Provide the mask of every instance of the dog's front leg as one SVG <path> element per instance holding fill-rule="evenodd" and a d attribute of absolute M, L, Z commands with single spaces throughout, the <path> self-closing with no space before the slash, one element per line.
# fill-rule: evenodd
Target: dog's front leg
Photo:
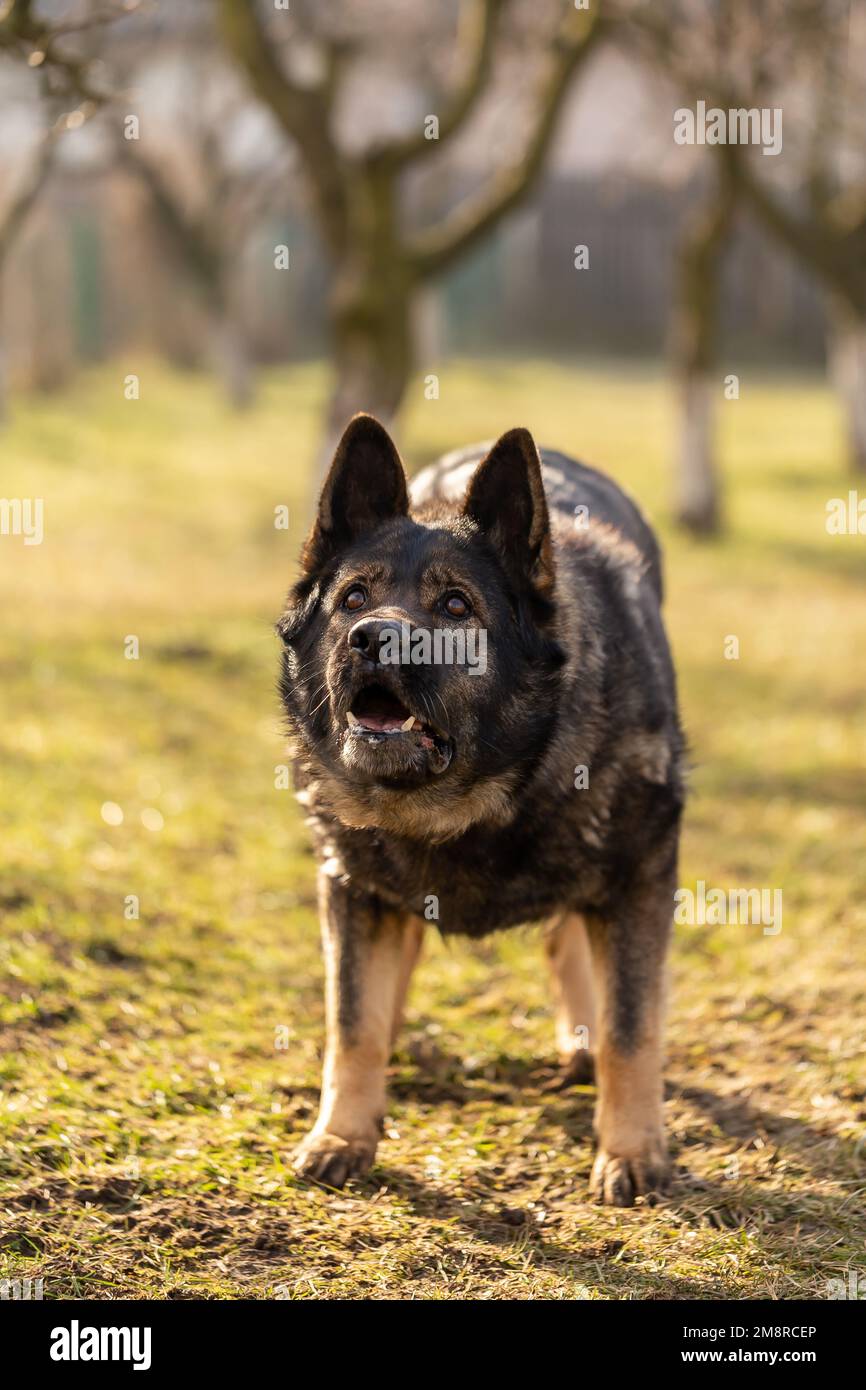
<path fill-rule="evenodd" d="M 385 1075 L 404 964 L 404 916 L 383 909 L 375 898 L 356 892 L 323 872 L 318 882 L 325 967 L 327 1037 L 320 1108 L 316 1124 L 296 1155 L 295 1166 L 300 1174 L 335 1187 L 366 1171 L 373 1162 L 386 1107 Z"/>
<path fill-rule="evenodd" d="M 589 919 L 590 939 L 601 997 L 599 1041 L 596 1063 L 598 1098 L 595 1121 L 598 1149 L 592 1175 L 592 1194 L 609 1205 L 631 1206 L 636 1196 L 665 1190 L 669 1169 L 662 1117 L 663 1083 L 662 1071 L 665 959 L 672 915 L 673 885 L 659 881 L 633 885 L 625 894 L 618 910 L 607 920 Z"/>

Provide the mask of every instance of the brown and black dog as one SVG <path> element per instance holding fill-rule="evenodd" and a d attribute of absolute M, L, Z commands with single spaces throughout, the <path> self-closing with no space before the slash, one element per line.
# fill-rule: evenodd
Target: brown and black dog
<path fill-rule="evenodd" d="M 353 418 L 339 444 L 302 557 L 302 575 L 277 626 L 284 645 L 281 691 L 293 740 L 296 780 L 316 838 L 326 975 L 327 1042 L 320 1116 L 295 1160 L 301 1174 L 338 1187 L 373 1163 L 386 1106 L 385 1070 L 425 924 L 474 937 L 519 923 L 545 921 L 561 1060 L 576 1080 L 595 1076 L 598 1087 L 593 1193 L 621 1206 L 664 1187 L 668 1169 L 662 1119 L 662 1044 L 665 962 L 675 893 L 684 757 L 673 670 L 660 612 L 662 591 L 659 546 L 637 508 L 610 478 L 554 451 L 538 451 L 527 430 L 513 429 L 492 445 L 450 455 L 407 484 L 399 455 L 384 428 L 368 415 Z"/>

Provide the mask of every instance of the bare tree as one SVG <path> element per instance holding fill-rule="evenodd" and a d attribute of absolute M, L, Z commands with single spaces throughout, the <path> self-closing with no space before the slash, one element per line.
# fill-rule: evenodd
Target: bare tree
<path fill-rule="evenodd" d="M 760 225 L 825 287 L 830 307 L 831 368 L 848 413 L 852 460 L 856 468 L 866 467 L 866 156 L 866 11 L 849 0 L 721 0 L 711 6 L 692 0 L 671 0 L 663 7 L 648 5 L 645 0 L 625 0 L 631 22 L 623 31 L 683 95 L 722 109 L 780 108 L 785 116 L 784 157 L 781 177 L 774 169 L 775 162 L 738 143 L 716 143 L 713 152 L 720 167 L 719 186 L 751 212 Z M 697 488 L 705 463 L 699 450 L 691 458 Z"/>
<path fill-rule="evenodd" d="M 158 135 L 129 139 L 115 116 L 112 124 L 113 142 L 120 164 L 141 182 L 167 247 L 187 277 L 205 313 L 208 350 L 229 402 L 238 409 L 250 406 L 254 393 L 253 369 L 237 305 L 237 278 L 239 257 L 262 209 L 276 201 L 285 175 L 279 158 L 254 165 L 229 151 L 228 136 L 236 130 L 248 100 L 231 72 L 220 71 L 219 56 L 199 38 L 197 52 L 183 62 L 183 109 L 172 122 L 170 150 L 165 129 L 161 145 Z M 152 129 L 155 122 L 146 117 L 142 126 Z"/>
<path fill-rule="evenodd" d="M 32 0 L 8 0 L 0 9 L 0 55 L 33 73 L 48 113 L 48 120 L 25 169 L 0 210 L 0 274 L 2 278 L 10 253 L 55 166 L 58 139 L 64 132 L 80 128 L 108 98 L 109 94 L 94 78 L 92 56 L 81 49 L 80 40 L 85 35 L 134 10 L 136 0 L 114 6 L 88 7 L 77 20 L 51 20 L 36 14 Z M 0 421 L 7 413 L 5 354 L 0 336 Z"/>
<path fill-rule="evenodd" d="M 856 475 L 866 474 L 866 319 L 852 310 L 848 302 L 837 294 L 829 294 L 827 306 L 827 353 L 830 378 L 843 406 L 846 422 L 848 454 L 851 471 Z"/>
<path fill-rule="evenodd" d="M 866 99 L 866 72 L 849 73 L 848 0 L 807 0 L 801 13 L 801 26 L 793 32 L 808 56 L 809 68 L 802 60 L 799 66 L 804 87 L 799 100 L 812 113 L 807 136 L 794 147 L 798 161 L 797 177 L 787 194 L 756 172 L 756 163 L 745 146 L 732 144 L 716 147 L 735 185 L 764 226 L 848 306 L 857 319 L 866 321 Z M 764 89 L 764 101 L 774 100 L 773 89 Z M 850 94 L 851 101 L 841 100 L 842 93 Z M 862 57 L 866 60 L 866 35 Z M 853 129 L 846 127 L 849 115 Z"/>
<path fill-rule="evenodd" d="M 528 61 L 522 75 L 536 67 L 524 134 L 511 131 L 515 154 L 479 189 L 421 230 L 406 228 L 404 183 L 461 134 L 492 86 L 503 19 L 514 10 L 505 0 L 472 0 L 463 9 L 457 49 L 456 74 L 438 105 L 438 115 L 411 132 L 351 150 L 335 134 L 335 108 L 358 45 L 357 37 L 310 26 L 299 37 L 314 40 L 322 56 L 321 80 L 315 84 L 301 78 L 282 49 L 291 31 L 266 22 L 263 9 L 249 0 L 219 0 L 221 26 L 226 45 L 246 73 L 255 94 L 269 108 L 299 156 L 313 210 L 332 269 L 327 309 L 336 380 L 328 409 L 323 461 L 349 415 L 363 407 L 391 420 L 400 402 L 414 364 L 413 308 L 417 293 L 475 246 L 527 195 L 543 166 L 571 81 L 593 50 L 604 29 L 597 4 L 589 11 L 560 5 L 537 64 Z M 286 14 L 275 16 L 285 26 Z"/>
<path fill-rule="evenodd" d="M 39 147 L 27 171 L 0 211 L 0 280 L 4 274 L 9 255 L 32 209 L 39 197 L 52 169 L 55 156 L 56 141 L 61 129 L 53 126 L 39 141 Z M 0 332 L 0 423 L 5 422 L 8 413 L 5 348 Z"/>
<path fill-rule="evenodd" d="M 673 510 L 679 524 L 697 535 L 714 535 L 721 529 L 722 489 L 716 442 L 716 403 L 721 390 L 717 375 L 721 277 L 734 221 L 734 184 L 724 166 L 715 167 L 710 156 L 696 160 L 694 151 L 683 151 L 683 157 L 693 169 L 694 196 L 687 209 L 674 252 L 674 290 L 669 340 L 672 373 L 677 395 L 677 436 L 674 461 Z M 672 0 L 663 8 L 637 0 L 624 0 L 623 23 L 616 37 L 628 52 L 635 52 L 650 66 L 671 106 L 701 80 L 698 74 L 721 70 L 732 38 L 731 6 L 724 2 L 711 6 L 697 4 L 692 0 Z"/>
<path fill-rule="evenodd" d="M 811 116 L 811 133 L 793 146 L 798 170 L 795 187 L 787 196 L 755 172 L 755 163 L 742 148 L 730 147 L 721 152 L 731 181 L 768 232 L 823 283 L 827 297 L 829 371 L 846 413 L 851 467 L 855 473 L 866 473 L 866 11 L 847 0 L 801 0 L 801 9 L 791 20 L 801 59 L 797 69 Z"/>
<path fill-rule="evenodd" d="M 686 219 L 676 258 L 676 286 L 671 339 L 674 380 L 679 396 L 679 448 L 676 471 L 674 504 L 676 518 L 682 526 L 696 534 L 715 534 L 721 528 L 721 490 L 715 443 L 715 408 L 720 388 L 716 373 L 722 266 L 734 218 L 735 202 L 731 184 L 722 166 L 709 170 L 709 184 Z"/>

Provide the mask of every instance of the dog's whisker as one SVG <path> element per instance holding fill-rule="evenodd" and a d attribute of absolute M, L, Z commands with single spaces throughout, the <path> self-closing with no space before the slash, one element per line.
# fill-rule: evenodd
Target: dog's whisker
<path fill-rule="evenodd" d="M 490 741 L 486 739 L 479 735 L 479 741 L 483 743 L 488 747 L 492 749 L 496 753 L 501 755 L 501 749 Z"/>
<path fill-rule="evenodd" d="M 315 699 L 318 694 L 326 687 L 326 682 L 321 682 L 313 691 L 309 697 L 310 700 Z M 294 695 L 299 691 L 303 683 L 304 682 L 299 681 L 288 687 Z"/>
<path fill-rule="evenodd" d="M 309 696 L 309 702 L 311 703 L 317 699 L 321 695 L 325 692 L 327 688 L 325 683 L 322 683 L 311 692 Z"/>
<path fill-rule="evenodd" d="M 326 704 L 330 696 L 330 692 L 326 692 L 324 698 L 310 712 L 309 717 L 312 718 L 324 704 Z"/>
<path fill-rule="evenodd" d="M 445 722 L 445 727 L 447 730 L 448 724 L 448 712 L 443 700 L 438 691 L 434 690 L 431 692 L 438 701 L 442 711 Z"/>
<path fill-rule="evenodd" d="M 305 671 L 318 663 L 319 657 L 313 657 L 293 670 L 292 675 L 299 676 Z"/>

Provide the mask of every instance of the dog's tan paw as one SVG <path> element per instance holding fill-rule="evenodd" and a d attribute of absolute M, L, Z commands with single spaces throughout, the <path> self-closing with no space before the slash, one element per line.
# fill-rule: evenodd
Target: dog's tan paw
<path fill-rule="evenodd" d="M 356 1139 L 348 1140 L 326 1132 L 309 1135 L 296 1152 L 293 1162 L 293 1167 L 299 1176 L 335 1188 L 342 1188 L 349 1179 L 363 1175 L 372 1166 L 377 1146 L 375 1140 Z"/>
<path fill-rule="evenodd" d="M 617 1155 L 602 1148 L 596 1156 L 591 1177 L 591 1193 L 595 1199 L 609 1205 L 625 1207 L 633 1205 L 636 1198 L 643 1195 L 652 1200 L 667 1189 L 670 1175 L 670 1163 L 662 1145 L 658 1144 L 647 1148 L 643 1153 L 627 1156 Z"/>

